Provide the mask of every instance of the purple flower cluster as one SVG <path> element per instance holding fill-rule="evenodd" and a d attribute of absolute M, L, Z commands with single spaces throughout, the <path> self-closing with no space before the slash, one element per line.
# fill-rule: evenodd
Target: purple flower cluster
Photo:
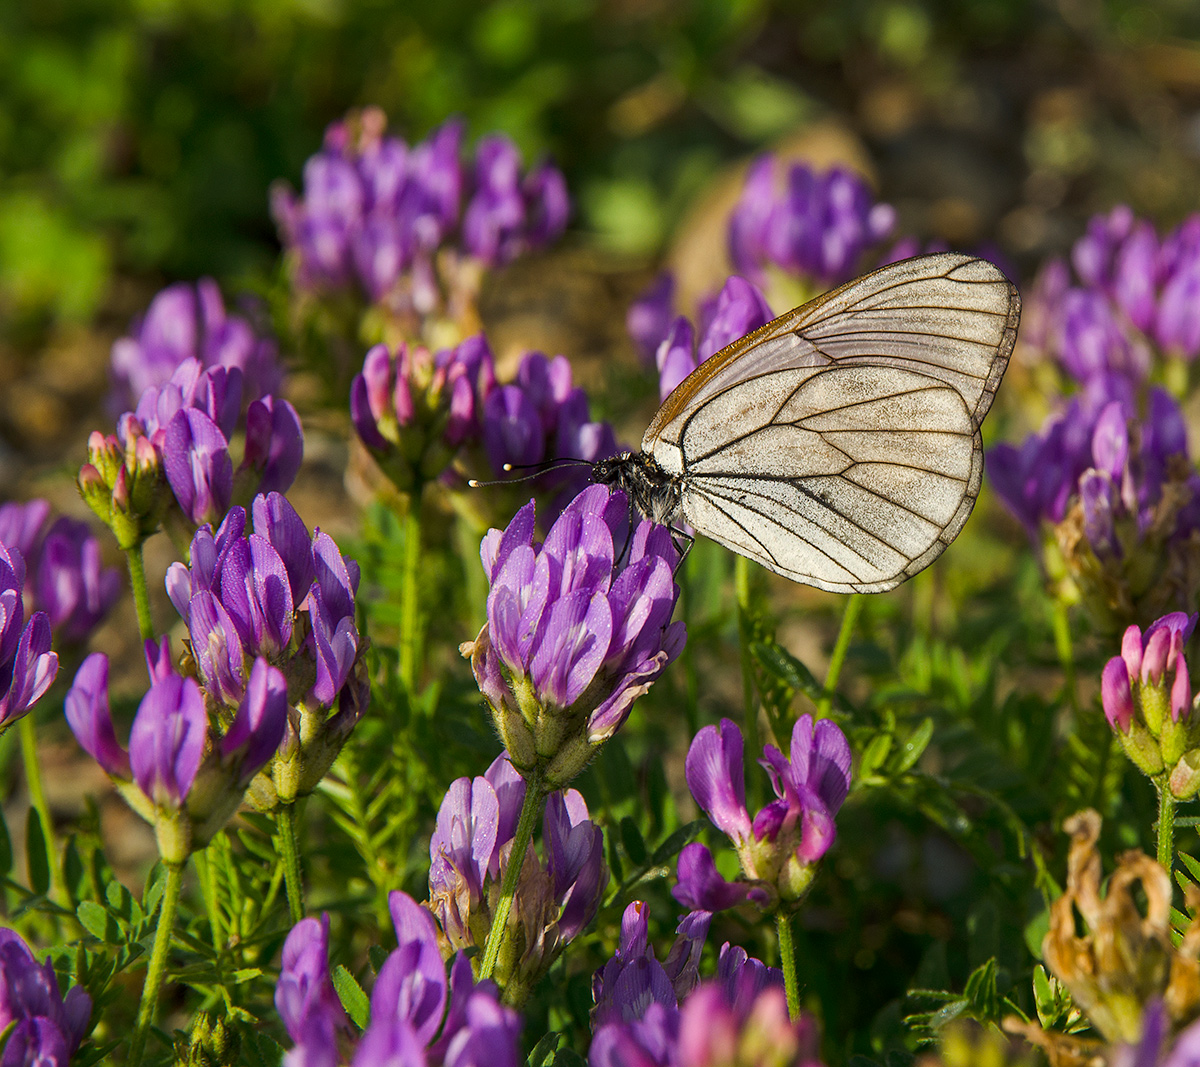
<path fill-rule="evenodd" d="M 157 293 L 142 319 L 133 323 L 130 334 L 115 341 L 111 355 L 113 397 L 117 412 L 136 406 L 145 391 L 165 385 L 185 360 L 194 359 L 205 369 L 214 367 L 237 368 L 244 380 L 247 401 L 277 392 L 283 379 L 273 338 L 259 336 L 247 318 L 227 312 L 217 283 L 206 277 L 195 284 L 177 283 Z"/>
<path fill-rule="evenodd" d="M 371 994 L 369 1025 L 359 1039 L 350 1064 L 359 1067 L 519 1067 L 520 1017 L 499 1002 L 493 982 L 474 983 L 470 962 L 463 954 L 456 955 L 447 978 L 434 923 L 427 911 L 402 892 L 393 891 L 388 900 L 398 944 L 381 966 Z M 327 920 L 304 919 L 294 927 L 284 947 L 283 965 L 275 1001 L 294 1046 L 283 1061 L 291 1067 L 334 1067 L 346 1061 L 337 1039 L 348 1030 L 329 975 Z"/>
<path fill-rule="evenodd" d="M 524 775 L 536 774 L 552 789 L 567 784 L 628 717 L 633 703 L 681 651 L 686 637 L 682 622 L 670 622 L 679 591 L 672 577 L 679 558 L 668 529 L 643 520 L 631 533 L 629 503 L 624 494 L 596 484 L 583 491 L 561 512 L 542 545 L 533 541 L 535 514 L 533 501 L 520 510 L 505 531 L 492 529 L 482 542 L 481 557 L 490 584 L 486 623 L 474 643 L 463 646 L 513 764 Z"/>
<path fill-rule="evenodd" d="M 289 502 L 279 492 L 256 496 L 250 512 L 254 529 L 248 533 L 246 509 L 232 507 L 215 532 L 207 524 L 196 531 L 190 550 L 190 566 L 174 563 L 165 578 L 170 599 L 187 624 L 197 671 L 212 699 L 234 706 L 243 700 L 253 677 L 247 665 L 259 656 L 281 668 L 292 705 L 285 744 L 273 772 L 279 799 L 291 800 L 310 791 L 323 776 L 367 704 L 368 689 L 358 670 L 363 646 L 355 623 L 355 600 L 359 579 L 358 565 L 344 558 L 331 538 L 317 528 L 311 535 Z"/>
<path fill-rule="evenodd" d="M 582 462 L 542 473 L 534 482 L 539 491 L 556 494 L 548 509 L 555 516 L 565 503 L 583 490 L 590 477 L 590 465 L 615 454 L 618 448 L 612 427 L 605 421 L 592 421 L 587 393 L 574 383 L 570 363 L 562 354 L 551 359 L 539 352 L 528 352 L 522 357 L 513 381 L 488 390 L 483 400 L 480 423 L 480 437 L 493 477 L 505 477 L 506 467 L 527 468 L 559 459 Z"/>
<path fill-rule="evenodd" d="M 95 652 L 84 660 L 65 699 L 65 718 L 82 747 L 100 764 L 135 811 L 155 826 L 160 854 L 166 863 L 181 864 L 196 847 L 201 847 L 231 818 L 252 778 L 271 759 L 284 737 L 288 713 L 286 682 L 282 674 L 261 657 L 255 660 L 233 716 L 220 715 L 221 699 L 202 689 L 195 679 L 176 674 L 170 661 L 168 643 L 165 637 L 160 645 L 146 641 L 146 655 L 151 684 L 134 717 L 127 750 L 116 739 L 108 698 L 108 657 Z"/>
<path fill-rule="evenodd" d="M 818 292 L 848 280 L 858 272 L 867 251 L 890 235 L 895 223 L 895 212 L 889 205 L 878 203 L 862 177 L 839 166 L 820 174 L 801 162 L 786 164 L 767 154 L 752 163 L 739 200 L 729 218 L 728 251 L 734 269 L 761 284 L 770 268 L 805 279 L 811 292 Z"/>
<path fill-rule="evenodd" d="M 244 424 L 245 444 L 242 461 L 235 475 L 229 444 L 240 424 L 244 378 L 239 367 L 214 366 L 206 369 L 194 357 L 182 361 L 164 384 L 146 389 L 134 410 L 120 416 L 116 435 L 91 434 L 88 463 L 80 470 L 79 483 L 86 501 L 115 534 L 122 549 L 139 543 L 156 529 L 167 503 L 159 489 L 164 476 L 183 515 L 192 526 L 217 520 L 228 508 L 235 494 L 247 498 L 255 492 L 286 491 L 298 473 L 303 455 L 303 434 L 298 416 L 289 402 L 268 395 L 253 400 L 246 409 Z"/>
<path fill-rule="evenodd" d="M 1156 620 L 1144 633 L 1137 625 L 1130 625 L 1122 637 L 1121 654 L 1110 659 L 1102 672 L 1101 697 L 1105 715 L 1130 759 L 1148 776 L 1156 780 L 1168 775 L 1170 790 L 1178 797 L 1187 799 L 1200 790 L 1200 718 L 1193 719 L 1192 687 L 1184 651 L 1200 615 L 1175 612 Z"/>
<path fill-rule="evenodd" d="M 680 925 L 677 940 L 665 964 L 658 964 L 648 943 L 648 914 L 643 903 L 634 901 L 624 914 L 619 948 L 613 958 L 594 975 L 593 1041 L 589 1053 L 590 1067 L 704 1067 L 716 1063 L 750 1067 L 766 1062 L 793 1067 L 819 1067 L 817 1030 L 814 1021 L 806 1016 L 789 1021 L 782 972 L 747 956 L 744 950 L 725 943 L 720 952 L 717 978 L 697 985 L 699 956 L 707 932 L 708 914 L 687 915 Z"/>
<path fill-rule="evenodd" d="M 1085 384 L 1098 375 L 1117 374 L 1138 385 L 1146 380 L 1159 357 L 1191 362 L 1200 351 L 1200 213 L 1191 216 L 1160 238 L 1151 222 L 1137 218 L 1128 206 L 1120 205 L 1106 215 L 1094 216 L 1069 256 L 1074 273 L 1063 260 L 1052 260 L 1043 267 L 1032 289 L 1021 337 L 1026 351 L 1050 358 L 1075 382 Z"/>
<path fill-rule="evenodd" d="M 736 275 L 729 278 L 716 296 L 700 306 L 698 331 L 685 316 L 678 316 L 671 322 L 654 352 L 654 357 L 659 376 L 659 400 L 664 400 L 698 365 L 728 345 L 770 321 L 775 317 L 758 287 Z"/>
<path fill-rule="evenodd" d="M 85 523 L 62 516 L 45 528 L 51 507 L 46 500 L 36 499 L 23 504 L 10 502 L 0 506 L 0 543 L 19 552 L 26 562 L 26 596 L 31 599 L 34 609 L 44 611 L 58 644 L 81 644 L 109 611 L 120 594 L 122 581 L 119 569 L 102 567 L 99 541 Z"/>
<path fill-rule="evenodd" d="M 384 344 L 371 348 L 351 390 L 351 415 L 359 437 L 395 485 L 406 493 L 443 475 L 460 456 L 482 476 L 506 477 L 506 465 L 525 469 L 562 458 L 581 461 L 578 466 L 544 472 L 536 480 L 536 488 L 569 499 L 585 487 L 590 464 L 614 454 L 618 447 L 610 424 L 591 420 L 588 394 L 574 383 L 570 363 L 563 355 L 550 359 L 538 351 L 524 354 L 512 381 L 503 385 L 496 382 L 494 357 L 483 334 L 470 337 L 456 347 L 431 354 L 425 347 L 399 345 L 393 358 Z M 463 453 L 474 446 L 475 456 L 468 458 Z"/>
<path fill-rule="evenodd" d="M 377 345 L 368 350 L 361 373 L 353 379 L 350 402 L 352 420 L 359 437 L 400 491 L 412 492 L 442 475 L 463 446 L 479 440 L 483 400 L 495 386 L 494 359 L 482 333 L 466 340 L 456 347 L 431 354 L 425 346 L 400 344 L 393 355 L 386 345 Z"/>
<path fill-rule="evenodd" d="M 1192 602 L 1191 558 L 1197 553 L 1196 535 L 1200 528 L 1200 480 L 1188 458 L 1186 426 L 1180 406 L 1165 389 L 1155 386 L 1146 389 L 1142 403 L 1129 379 L 1111 372 L 1091 378 L 1080 395 L 1071 398 L 1064 411 L 1050 418 L 1040 434 L 1032 434 L 1019 446 L 1000 444 L 990 450 L 988 469 L 993 486 L 1012 514 L 1022 522 L 1035 546 L 1041 542 L 1043 523 L 1052 525 L 1067 568 L 1098 619 L 1114 618 L 1117 625 Z"/>
<path fill-rule="evenodd" d="M 685 764 L 685 778 L 698 805 L 730 839 L 738 853 L 746 881 L 726 882 L 718 873 L 708 848 L 696 842 L 685 847 L 678 858 L 679 881 L 672 894 L 686 907 L 711 911 L 732 907 L 749 900 L 768 910 L 794 907 L 812 884 L 816 864 L 832 844 L 836 831 L 834 818 L 850 788 L 851 749 L 840 729 L 830 720 L 815 721 L 807 714 L 800 717 L 793 728 L 789 759 L 771 744 L 764 745 L 764 763 L 777 796 L 751 819 L 745 801 L 742 734 L 730 719 L 702 728 L 692 741 Z"/>
<path fill-rule="evenodd" d="M 0 928 L 0 1033 L 7 1033 L 2 1062 L 7 1067 L 34 1063 L 42 1067 L 66 1067 L 88 1031 L 92 1005 L 89 995 L 79 986 L 70 988 L 65 998 L 61 995 L 54 969 L 49 959 L 40 965 L 21 936 L 11 929 Z"/>
<path fill-rule="evenodd" d="M 356 284 L 371 301 L 426 315 L 438 309 L 443 300 L 437 275 L 439 250 L 447 250 L 491 268 L 505 264 L 525 252 L 552 242 L 564 231 L 569 210 L 565 181 L 558 169 L 545 162 L 523 174 L 518 149 L 501 134 L 481 138 L 471 163 L 462 160 L 463 123 L 451 120 L 414 145 L 385 134 L 386 118 L 378 108 L 369 108 L 329 127 L 322 150 L 305 163 L 303 197 L 282 186 L 272 191 L 272 208 L 285 246 L 294 259 L 297 285 L 306 290 L 337 290 Z"/>
<path fill-rule="evenodd" d="M 516 889 L 520 907 L 509 914 L 509 927 L 495 973 L 510 999 L 520 1003 L 563 951 L 564 947 L 592 922 L 610 875 L 603 856 L 603 833 L 590 819 L 584 798 L 576 790 L 551 793 L 546 802 L 542 826 L 544 864 L 525 856 Z M 491 914 L 508 861 L 526 791 L 526 784 L 503 753 L 482 777 L 456 779 L 447 792 L 438 813 L 436 828 L 430 843 L 429 908 L 441 926 L 448 956 L 452 951 L 483 947 L 492 924 Z"/>
<path fill-rule="evenodd" d="M 23 595 L 26 582 L 25 563 L 20 553 L 0 542 L 0 733 L 25 714 L 45 693 L 53 682 L 58 670 L 58 656 L 51 650 L 51 629 L 45 611 L 35 611 L 26 622 Z"/>

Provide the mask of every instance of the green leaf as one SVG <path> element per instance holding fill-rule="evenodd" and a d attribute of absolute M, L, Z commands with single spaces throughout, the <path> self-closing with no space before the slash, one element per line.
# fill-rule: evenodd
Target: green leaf
<path fill-rule="evenodd" d="M 76 909 L 76 915 L 83 928 L 99 940 L 107 944 L 123 944 L 126 939 L 123 931 L 115 916 L 103 906 L 92 901 L 82 901 Z"/>
<path fill-rule="evenodd" d="M 26 822 L 26 856 L 27 870 L 30 886 L 35 894 L 44 895 L 48 892 L 50 884 L 50 865 L 47 845 L 38 813 L 32 806 L 28 812 Z"/>
<path fill-rule="evenodd" d="M 682 848 L 697 836 L 707 824 L 707 820 L 699 819 L 686 824 L 669 835 L 654 851 L 650 859 L 650 866 L 661 866 L 666 864 L 680 852 Z"/>
<path fill-rule="evenodd" d="M 553 1067 L 586 1067 L 586 1060 L 572 1049 L 565 1047 L 558 1050 L 553 1061 Z"/>
<path fill-rule="evenodd" d="M 77 847 L 76 837 L 72 835 L 68 840 L 63 854 L 63 874 L 64 882 L 73 900 L 78 901 L 84 897 L 87 887 L 85 868 Z"/>
<path fill-rule="evenodd" d="M 934 726 L 932 718 L 926 718 L 909 736 L 900 749 L 900 756 L 895 771 L 896 776 L 903 774 L 913 767 L 928 745 L 932 737 Z"/>
<path fill-rule="evenodd" d="M 634 820 L 628 815 L 620 819 L 619 828 L 622 844 L 626 854 L 635 865 L 640 867 L 644 864 L 647 856 L 647 850 L 643 837 Z"/>
<path fill-rule="evenodd" d="M 534 1047 L 527 1060 L 527 1067 L 545 1067 L 561 1041 L 563 1035 L 558 1032 L 552 1031 L 545 1034 Z"/>
<path fill-rule="evenodd" d="M 384 947 L 380 945 L 373 945 L 368 948 L 368 962 L 373 972 L 377 975 L 380 971 L 389 954 L 388 950 Z"/>
<path fill-rule="evenodd" d="M 341 1002 L 351 1020 L 362 1030 L 368 1025 L 370 1013 L 369 999 L 363 990 L 344 965 L 338 965 L 332 975 L 333 984 Z"/>
<path fill-rule="evenodd" d="M 874 776 L 886 759 L 890 751 L 893 739 L 891 733 L 882 732 L 875 735 L 864 750 L 857 777 L 861 781 Z"/>

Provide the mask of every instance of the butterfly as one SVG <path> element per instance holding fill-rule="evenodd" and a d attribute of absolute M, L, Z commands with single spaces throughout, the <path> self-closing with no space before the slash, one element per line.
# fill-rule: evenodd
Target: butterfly
<path fill-rule="evenodd" d="M 658 523 L 688 523 L 694 530 L 792 580 L 834 592 L 880 592 L 893 588 L 934 561 L 962 529 L 978 495 L 984 469 L 980 427 L 998 389 L 1015 343 L 1021 303 L 1017 289 L 994 264 L 976 257 L 950 252 L 926 255 L 884 266 L 804 304 L 731 344 L 701 364 L 667 397 L 645 432 L 640 453 L 626 452 L 594 465 L 592 480 L 626 490 L 635 508 Z"/>

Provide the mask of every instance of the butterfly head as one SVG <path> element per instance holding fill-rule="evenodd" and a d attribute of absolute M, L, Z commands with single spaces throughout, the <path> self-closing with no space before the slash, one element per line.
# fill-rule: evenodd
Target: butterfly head
<path fill-rule="evenodd" d="M 670 526 L 675 521 L 681 505 L 681 487 L 678 481 L 667 473 L 645 452 L 625 451 L 593 464 L 592 479 L 594 483 L 607 485 L 625 492 L 636 509 L 654 522 Z"/>

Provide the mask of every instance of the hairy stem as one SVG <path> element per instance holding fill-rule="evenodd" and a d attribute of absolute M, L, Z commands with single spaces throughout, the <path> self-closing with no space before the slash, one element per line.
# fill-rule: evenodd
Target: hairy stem
<path fill-rule="evenodd" d="M 784 976 L 786 996 L 789 1016 L 794 1022 L 798 1017 L 800 1008 L 799 1001 L 799 992 L 793 924 L 793 916 L 782 911 L 776 912 L 779 951 L 781 964 Z"/>
<path fill-rule="evenodd" d="M 1165 778 L 1156 783 L 1159 795 L 1159 816 L 1157 826 L 1157 861 L 1164 869 L 1170 872 L 1173 864 L 1174 849 L 1173 845 L 1176 801 Z"/>
<path fill-rule="evenodd" d="M 532 838 L 533 830 L 542 809 L 546 793 L 546 788 L 540 776 L 536 774 L 530 779 L 526 779 L 526 792 L 518 824 L 502 882 L 500 895 L 486 942 L 480 973 L 480 980 L 491 978 L 495 969 L 526 851 Z"/>
<path fill-rule="evenodd" d="M 169 864 L 167 868 L 167 879 L 160 907 L 154 942 L 138 1014 L 137 1023 L 132 1040 L 128 1062 L 129 1067 L 140 1067 L 149 1031 L 154 1022 L 158 1002 L 166 974 L 167 957 L 181 891 L 183 864 Z"/>
<path fill-rule="evenodd" d="M 155 634 L 150 609 L 149 596 L 143 554 L 143 547 L 140 543 L 126 551 L 126 555 L 137 616 L 140 635 L 143 641 L 155 638 Z"/>
<path fill-rule="evenodd" d="M 305 913 L 302 880 L 296 830 L 296 806 L 293 802 L 279 805 L 276 816 L 277 839 L 279 843 L 281 863 L 283 868 L 290 919 L 293 925 L 301 920 Z"/>

